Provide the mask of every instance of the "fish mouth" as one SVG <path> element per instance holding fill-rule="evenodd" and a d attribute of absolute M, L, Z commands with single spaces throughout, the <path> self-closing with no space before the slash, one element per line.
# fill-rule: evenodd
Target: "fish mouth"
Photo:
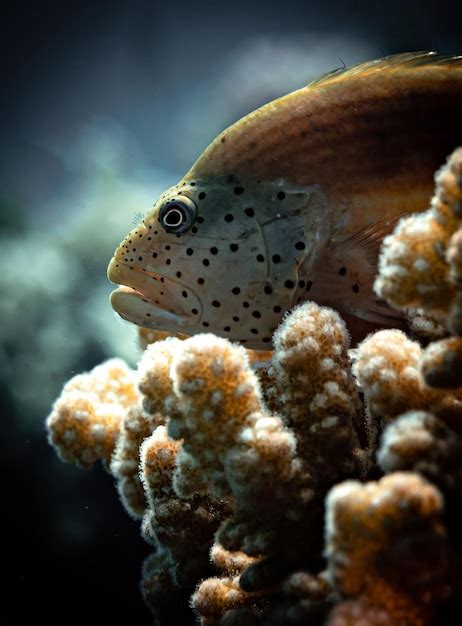
<path fill-rule="evenodd" d="M 180 328 L 187 328 L 196 324 L 202 312 L 201 301 L 191 288 L 157 272 L 148 271 L 136 266 L 127 265 L 114 256 L 108 265 L 107 276 L 110 281 L 121 286 L 112 292 L 110 298 L 111 306 L 121 317 L 137 325 L 174 332 Z"/>

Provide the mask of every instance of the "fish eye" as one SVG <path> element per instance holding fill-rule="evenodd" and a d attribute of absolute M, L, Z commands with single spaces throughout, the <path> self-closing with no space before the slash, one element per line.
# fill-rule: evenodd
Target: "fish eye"
<path fill-rule="evenodd" d="M 177 233 L 181 233 L 185 232 L 191 227 L 195 220 L 197 215 L 197 208 L 195 203 L 190 199 L 185 196 L 185 197 L 172 199 L 164 203 L 161 207 L 159 213 L 159 220 L 166 232 Z"/>

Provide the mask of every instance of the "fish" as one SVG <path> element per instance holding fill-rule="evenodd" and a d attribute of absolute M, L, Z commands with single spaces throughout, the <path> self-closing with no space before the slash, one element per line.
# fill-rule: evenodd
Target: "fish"
<path fill-rule="evenodd" d="M 425 210 L 429 205 L 435 172 L 455 147 L 462 144 L 462 57 L 425 51 L 393 55 L 329 73 L 302 88 L 260 107 L 226 129 L 206 148 L 182 179 L 163 193 L 143 219 L 119 244 L 108 266 L 108 279 L 119 286 L 109 297 L 113 308 L 121 317 L 140 326 L 183 335 L 212 332 L 256 350 L 267 350 L 275 330 L 289 310 L 308 299 L 336 309 L 362 335 L 377 327 L 400 326 L 403 317 L 374 295 L 373 284 L 381 242 L 402 216 Z"/>

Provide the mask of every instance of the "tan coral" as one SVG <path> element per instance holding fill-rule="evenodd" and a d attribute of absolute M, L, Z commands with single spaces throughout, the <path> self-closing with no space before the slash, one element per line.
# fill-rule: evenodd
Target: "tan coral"
<path fill-rule="evenodd" d="M 446 391 L 429 387 L 424 382 L 420 374 L 420 367 L 423 351 L 418 343 L 409 339 L 401 330 L 382 330 L 368 337 L 358 346 L 353 370 L 364 394 L 369 413 L 370 427 L 378 435 L 386 423 L 394 419 L 400 414 L 412 409 L 428 410 L 445 419 L 452 414 L 456 414 L 462 409 L 462 390 L 455 390 L 450 393 Z"/>
<path fill-rule="evenodd" d="M 440 488 L 446 497 L 460 499 L 462 492 L 462 438 L 437 417 L 425 411 L 410 411 L 400 416 L 386 428 L 381 439 L 381 445 L 377 456 L 380 467 L 387 473 L 404 470 L 418 472 Z"/>
<path fill-rule="evenodd" d="M 452 337 L 430 344 L 427 348 L 422 357 L 420 365 L 422 374 L 426 384 L 432 387 L 446 389 L 456 388 L 462 386 L 462 338 L 456 337 Z"/>
<path fill-rule="evenodd" d="M 449 158 L 447 163 L 435 176 L 436 188 L 430 209 L 424 213 L 403 218 L 398 224 L 392 235 L 385 238 L 379 262 L 379 272 L 374 286 L 376 293 L 397 308 L 421 307 L 431 313 L 441 316 L 447 315 L 456 295 L 456 289 L 450 277 L 450 270 L 446 256 L 451 238 L 460 227 L 462 194 L 462 148 L 458 148 Z"/>
<path fill-rule="evenodd" d="M 128 409 L 137 403 L 138 397 L 134 372 L 120 359 L 111 359 L 94 368 L 91 372 L 77 375 L 65 385 L 61 394 L 54 404 L 53 409 L 47 420 L 49 440 L 63 460 L 75 463 L 79 466 L 88 469 L 100 458 L 108 466 L 118 438 L 122 421 Z"/>
<path fill-rule="evenodd" d="M 158 413 L 162 414 L 165 410 L 165 401 L 172 393 L 173 384 L 170 374 L 170 370 L 173 358 L 176 352 L 181 350 L 182 342 L 173 336 L 162 341 L 156 342 L 149 345 L 143 354 L 138 364 L 138 385 L 143 398 L 143 406 L 146 412 L 151 415 Z"/>
<path fill-rule="evenodd" d="M 177 491 L 187 497 L 197 489 L 196 481 L 190 482 L 191 468 L 197 468 L 202 478 L 202 483 L 218 496 L 234 493 L 236 497 L 245 498 L 245 494 L 261 489 L 267 491 L 269 479 L 273 480 L 273 490 L 289 480 L 294 471 L 295 439 L 285 427 L 279 417 L 267 415 L 263 405 L 260 387 L 255 374 L 250 368 L 246 350 L 214 335 L 199 335 L 184 342 L 172 365 L 171 373 L 174 381 L 174 390 L 181 407 L 180 413 L 169 421 L 169 433 L 176 437 L 181 433 L 184 438 L 183 448 L 179 455 L 175 481 Z"/>
<path fill-rule="evenodd" d="M 387 476 L 376 482 L 370 482 L 364 485 L 354 481 L 348 481 L 333 488 L 328 497 L 326 507 L 326 551 L 331 579 L 342 595 L 356 599 L 335 609 L 327 625 L 336 626 L 353 624 L 352 615 L 365 620 L 367 614 L 384 612 L 390 619 L 371 621 L 372 625 L 387 624 L 399 624 L 405 626 L 430 625 L 435 603 L 446 597 L 448 590 L 449 566 L 447 537 L 441 520 L 443 504 L 439 491 L 417 474 L 398 472 Z"/>
<path fill-rule="evenodd" d="M 452 237 L 447 253 L 447 259 L 450 269 L 450 273 L 449 278 L 457 290 L 457 294 L 453 301 L 449 312 L 448 325 L 449 329 L 455 334 L 462 338 L 462 227 Z M 459 205 L 462 207 L 462 200 Z"/>
<path fill-rule="evenodd" d="M 138 405 L 129 409 L 122 421 L 120 433 L 114 453 L 111 460 L 110 470 L 117 482 L 117 486 L 122 502 L 128 513 L 135 518 L 142 518 L 147 505 L 143 487 L 139 474 L 140 458 L 140 448 L 144 440 L 150 436 L 153 430 L 162 419 L 161 415 L 148 416 Z"/>
<path fill-rule="evenodd" d="M 263 594 L 257 592 L 251 594 L 241 590 L 239 584 L 239 576 L 222 578 L 216 577 L 205 579 L 198 587 L 192 597 L 191 603 L 195 611 L 200 615 L 201 621 L 201 626 L 219 626 L 222 622 L 223 616 L 229 611 L 235 611 L 240 608 L 245 607 L 258 607 L 258 602 Z"/>
<path fill-rule="evenodd" d="M 303 459 L 317 467 L 319 479 L 333 480 L 332 470 L 343 476 L 360 471 L 365 462 L 359 444 L 355 427 L 362 419 L 362 407 L 354 379 L 352 375 L 348 353 L 350 338 L 344 322 L 334 310 L 310 302 L 295 308 L 275 333 L 274 340 L 275 350 L 272 362 L 281 412 L 297 435 L 298 453 Z M 336 463 L 332 464 L 332 458 L 336 458 Z"/>
<path fill-rule="evenodd" d="M 141 449 L 141 469 L 146 498 L 149 504 L 143 523 L 143 535 L 153 544 L 168 548 L 173 558 L 175 582 L 181 586 L 190 585 L 200 576 L 208 572 L 208 555 L 215 531 L 229 509 L 225 503 L 209 496 L 196 495 L 190 499 L 186 500 L 178 496 L 173 489 L 173 474 L 181 444 L 168 436 L 165 426 L 161 425 L 157 427 L 151 436 L 143 442 Z"/>

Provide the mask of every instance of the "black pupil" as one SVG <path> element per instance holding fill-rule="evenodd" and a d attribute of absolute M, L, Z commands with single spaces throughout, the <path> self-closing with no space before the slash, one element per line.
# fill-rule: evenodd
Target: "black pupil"
<path fill-rule="evenodd" d="M 180 209 L 175 207 L 170 209 L 164 216 L 164 223 L 168 226 L 174 227 L 180 225 L 183 221 L 183 214 Z"/>

